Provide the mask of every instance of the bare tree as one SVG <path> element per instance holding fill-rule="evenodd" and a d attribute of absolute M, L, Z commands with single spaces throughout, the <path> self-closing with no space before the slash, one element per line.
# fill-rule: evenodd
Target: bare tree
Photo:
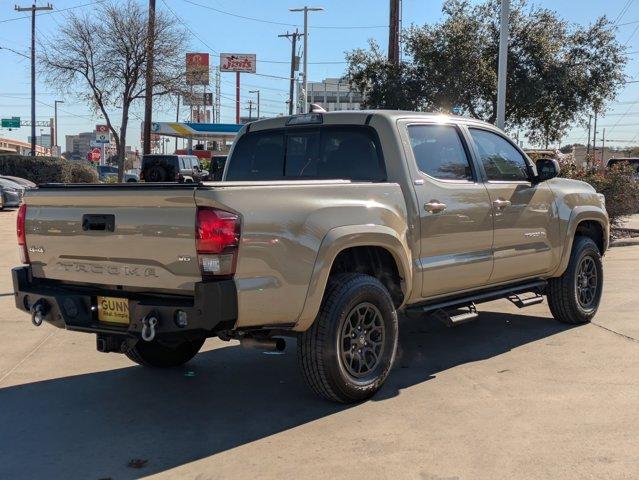
<path fill-rule="evenodd" d="M 53 87 L 64 93 L 77 95 L 81 99 L 89 102 L 96 113 L 103 116 L 113 136 L 116 146 L 118 162 L 118 181 L 122 181 L 124 168 L 127 129 L 132 105 L 137 100 L 145 98 L 145 88 L 147 28 L 147 11 L 134 0 L 127 0 L 122 3 L 113 2 L 100 4 L 95 11 L 84 14 L 69 14 L 55 37 L 46 43 L 43 56 L 45 81 Z M 153 96 L 160 97 L 183 90 L 185 72 L 184 61 L 186 48 L 184 32 L 168 17 L 159 12 L 156 19 L 154 49 Z M 119 127 L 114 121 L 119 111 L 121 115 Z"/>

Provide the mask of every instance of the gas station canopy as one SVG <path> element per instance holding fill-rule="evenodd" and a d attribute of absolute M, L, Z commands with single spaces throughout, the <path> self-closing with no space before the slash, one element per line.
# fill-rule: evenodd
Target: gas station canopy
<path fill-rule="evenodd" d="M 158 135 L 175 137 L 222 141 L 227 140 L 233 140 L 243 125 L 239 124 L 200 123 L 180 122 L 153 122 L 151 125 L 151 132 Z"/>

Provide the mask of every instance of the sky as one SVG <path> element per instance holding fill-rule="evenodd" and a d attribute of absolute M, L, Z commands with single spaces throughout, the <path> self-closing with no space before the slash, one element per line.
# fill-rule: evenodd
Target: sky
<path fill-rule="evenodd" d="M 213 66 L 219 64 L 219 52 L 256 53 L 258 62 L 256 75 L 242 74 L 242 115 L 248 115 L 248 100 L 256 97 L 248 91 L 260 89 L 262 116 L 272 116 L 286 111 L 290 50 L 289 40 L 277 36 L 302 26 L 302 14 L 287 11 L 304 4 L 295 0 L 157 0 L 157 8 L 173 18 L 186 32 L 192 52 L 210 52 Z M 386 50 L 388 35 L 388 0 L 318 0 L 308 6 L 321 6 L 325 11 L 309 14 L 309 81 L 320 81 L 325 78 L 342 76 L 345 69 L 344 52 L 367 45 L 370 39 L 375 39 Z M 617 38 L 631 52 L 625 73 L 631 80 L 639 76 L 639 23 L 628 23 L 639 20 L 639 0 L 539 0 L 531 3 L 552 9 L 571 22 L 586 25 L 602 15 L 617 21 Z M 5 49 L 0 49 L 0 117 L 20 116 L 24 119 L 30 119 L 30 65 L 28 59 Z M 631 83 L 626 86 L 598 124 L 598 143 L 606 127 L 606 144 L 613 146 L 639 145 L 639 83 Z M 57 142 L 64 147 L 64 136 L 92 130 L 102 119 L 93 114 L 85 103 L 74 97 L 61 95 L 39 80 L 37 86 L 37 120 L 47 120 L 52 117 L 54 99 L 65 101 L 58 108 L 59 133 Z M 30 44 L 30 19 L 13 10 L 17 0 L 0 0 L 0 47 L 10 48 L 28 56 Z M 53 36 L 69 11 L 93 13 L 98 2 L 89 0 L 52 0 L 54 12 L 37 15 L 37 35 L 41 40 Z M 403 27 L 436 22 L 441 19 L 442 0 L 402 0 Z M 234 73 L 223 73 L 221 122 L 234 123 Z M 143 101 L 134 107 L 127 144 L 139 148 Z M 154 110 L 154 121 L 175 121 L 175 104 L 167 102 Z M 561 143 L 586 142 L 587 130 L 582 126 L 575 126 Z M 26 140 L 30 132 L 29 126 L 13 131 L 0 130 L 0 136 Z M 23 6 L 31 5 L 31 0 L 25 0 Z M 47 4 L 38 0 L 37 5 Z"/>

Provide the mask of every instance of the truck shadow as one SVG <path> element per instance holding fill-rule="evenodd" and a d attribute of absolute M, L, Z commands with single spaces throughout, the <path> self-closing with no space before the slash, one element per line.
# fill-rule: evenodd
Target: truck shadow
<path fill-rule="evenodd" d="M 316 399 L 306 388 L 297 370 L 295 348 L 292 343 L 283 355 L 267 355 L 231 346 L 204 352 L 186 367 L 169 371 L 152 371 L 138 366 L 56 379 L 0 389 L 0 478 L 24 479 L 39 478 L 135 478 L 160 472 L 264 438 L 356 406 L 336 405 Z M 397 365 L 383 389 L 372 401 L 384 401 L 401 394 L 401 390 L 434 378 L 437 373 L 461 364 L 484 360 L 567 329 L 550 318 L 483 312 L 479 321 L 451 329 L 424 319 L 404 319 L 400 325 L 401 337 Z"/>

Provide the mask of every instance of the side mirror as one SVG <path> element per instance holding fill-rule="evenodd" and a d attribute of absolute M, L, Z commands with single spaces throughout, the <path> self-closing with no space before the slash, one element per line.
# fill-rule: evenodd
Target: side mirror
<path fill-rule="evenodd" d="M 546 181 L 550 179 L 554 178 L 558 176 L 560 172 L 560 167 L 558 161 L 554 159 L 542 159 L 537 159 L 536 163 L 537 173 L 538 171 L 537 180 L 540 182 Z"/>

